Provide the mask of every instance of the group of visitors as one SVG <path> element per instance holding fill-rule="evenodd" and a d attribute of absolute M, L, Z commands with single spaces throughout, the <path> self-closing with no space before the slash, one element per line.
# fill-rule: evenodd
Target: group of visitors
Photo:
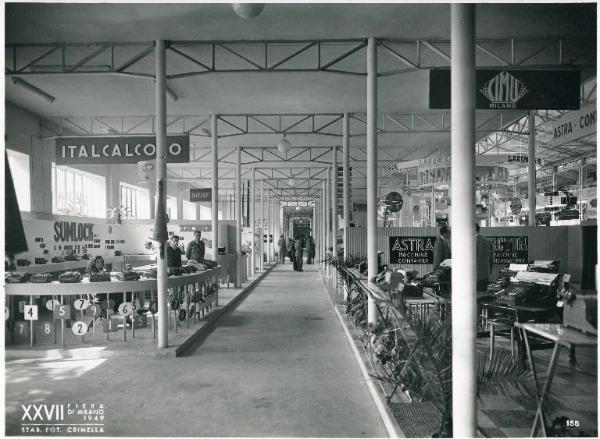
<path fill-rule="evenodd" d="M 303 237 L 295 236 L 294 239 L 290 238 L 286 241 L 284 235 L 281 235 L 278 242 L 279 260 L 279 264 L 284 264 L 286 255 L 292 263 L 294 271 L 303 271 L 303 259 L 304 249 L 307 248 L 307 257 L 306 264 L 314 264 L 315 248 L 315 244 L 313 238 L 309 235 L 307 239 Z"/>

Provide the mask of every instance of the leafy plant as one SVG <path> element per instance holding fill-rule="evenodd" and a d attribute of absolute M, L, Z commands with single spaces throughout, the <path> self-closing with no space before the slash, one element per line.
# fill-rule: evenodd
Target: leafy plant
<path fill-rule="evenodd" d="M 121 205 L 120 206 L 107 209 L 108 215 L 109 215 L 108 219 L 113 221 L 117 224 L 121 224 L 122 219 L 126 218 L 131 215 L 132 211 L 131 209 Z"/>

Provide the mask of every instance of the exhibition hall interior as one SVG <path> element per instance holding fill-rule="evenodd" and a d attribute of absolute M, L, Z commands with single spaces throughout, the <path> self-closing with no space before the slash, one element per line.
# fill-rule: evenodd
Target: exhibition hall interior
<path fill-rule="evenodd" d="M 4 3 L 4 121 L 5 171 L 4 398 L 3 433 L 8 436 L 295 437 L 598 437 L 597 334 L 597 3 L 14 3 Z"/>

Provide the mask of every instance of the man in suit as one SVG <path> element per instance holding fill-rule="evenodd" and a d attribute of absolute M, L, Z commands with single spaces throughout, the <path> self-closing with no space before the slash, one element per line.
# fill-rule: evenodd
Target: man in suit
<path fill-rule="evenodd" d="M 433 269 L 438 268 L 442 262 L 446 259 L 451 259 L 450 229 L 447 225 L 443 224 L 439 230 L 439 235 L 435 242 L 433 252 Z"/>
<path fill-rule="evenodd" d="M 476 268 L 477 278 L 476 289 L 478 292 L 485 291 L 488 285 L 490 276 L 493 266 L 493 256 L 492 247 L 490 241 L 482 236 L 480 233 L 480 226 L 476 222 L 475 227 L 476 235 Z"/>

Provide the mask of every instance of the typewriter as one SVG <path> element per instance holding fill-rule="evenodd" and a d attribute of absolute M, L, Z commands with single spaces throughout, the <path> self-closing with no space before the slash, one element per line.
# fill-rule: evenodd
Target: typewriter
<path fill-rule="evenodd" d="M 5 277 L 5 282 L 8 283 L 24 283 L 29 281 L 31 277 L 31 274 L 26 272 L 19 272 L 21 273 L 17 273 L 7 274 Z"/>
<path fill-rule="evenodd" d="M 435 268 L 432 272 L 425 275 L 420 281 L 423 288 L 430 293 L 434 295 L 438 295 L 444 297 L 449 297 L 451 294 L 451 260 L 445 260 L 439 267 Z"/>
<path fill-rule="evenodd" d="M 61 273 L 58 278 L 59 282 L 62 283 L 76 283 L 81 282 L 82 278 L 80 273 L 76 271 L 68 271 Z"/>
<path fill-rule="evenodd" d="M 123 271 L 121 272 L 117 272 L 115 276 L 118 280 L 123 281 L 136 281 L 140 279 L 140 273 L 135 271 Z"/>
<path fill-rule="evenodd" d="M 528 267 L 528 271 L 536 272 L 541 273 L 558 273 L 560 261 L 552 260 L 534 260 Z"/>
<path fill-rule="evenodd" d="M 545 307 L 551 307 L 555 306 L 556 302 L 557 293 L 561 276 L 553 273 L 518 272 L 507 287 L 497 292 L 494 296 L 497 303 L 511 307 L 520 306 Z"/>
<path fill-rule="evenodd" d="M 528 267 L 528 264 L 517 264 L 511 263 L 506 267 L 500 270 L 497 280 L 494 282 L 489 284 L 486 290 L 488 294 L 494 294 L 505 288 L 506 288 L 510 285 L 510 281 L 518 272 L 527 271 Z"/>
<path fill-rule="evenodd" d="M 52 282 L 53 278 L 52 274 L 50 273 L 37 273 L 39 274 L 35 274 L 32 276 L 30 281 L 33 283 L 48 283 Z"/>
<path fill-rule="evenodd" d="M 110 282 L 111 280 L 110 273 L 104 272 L 99 272 L 97 273 L 90 273 L 89 277 L 89 281 L 92 282 Z"/>

